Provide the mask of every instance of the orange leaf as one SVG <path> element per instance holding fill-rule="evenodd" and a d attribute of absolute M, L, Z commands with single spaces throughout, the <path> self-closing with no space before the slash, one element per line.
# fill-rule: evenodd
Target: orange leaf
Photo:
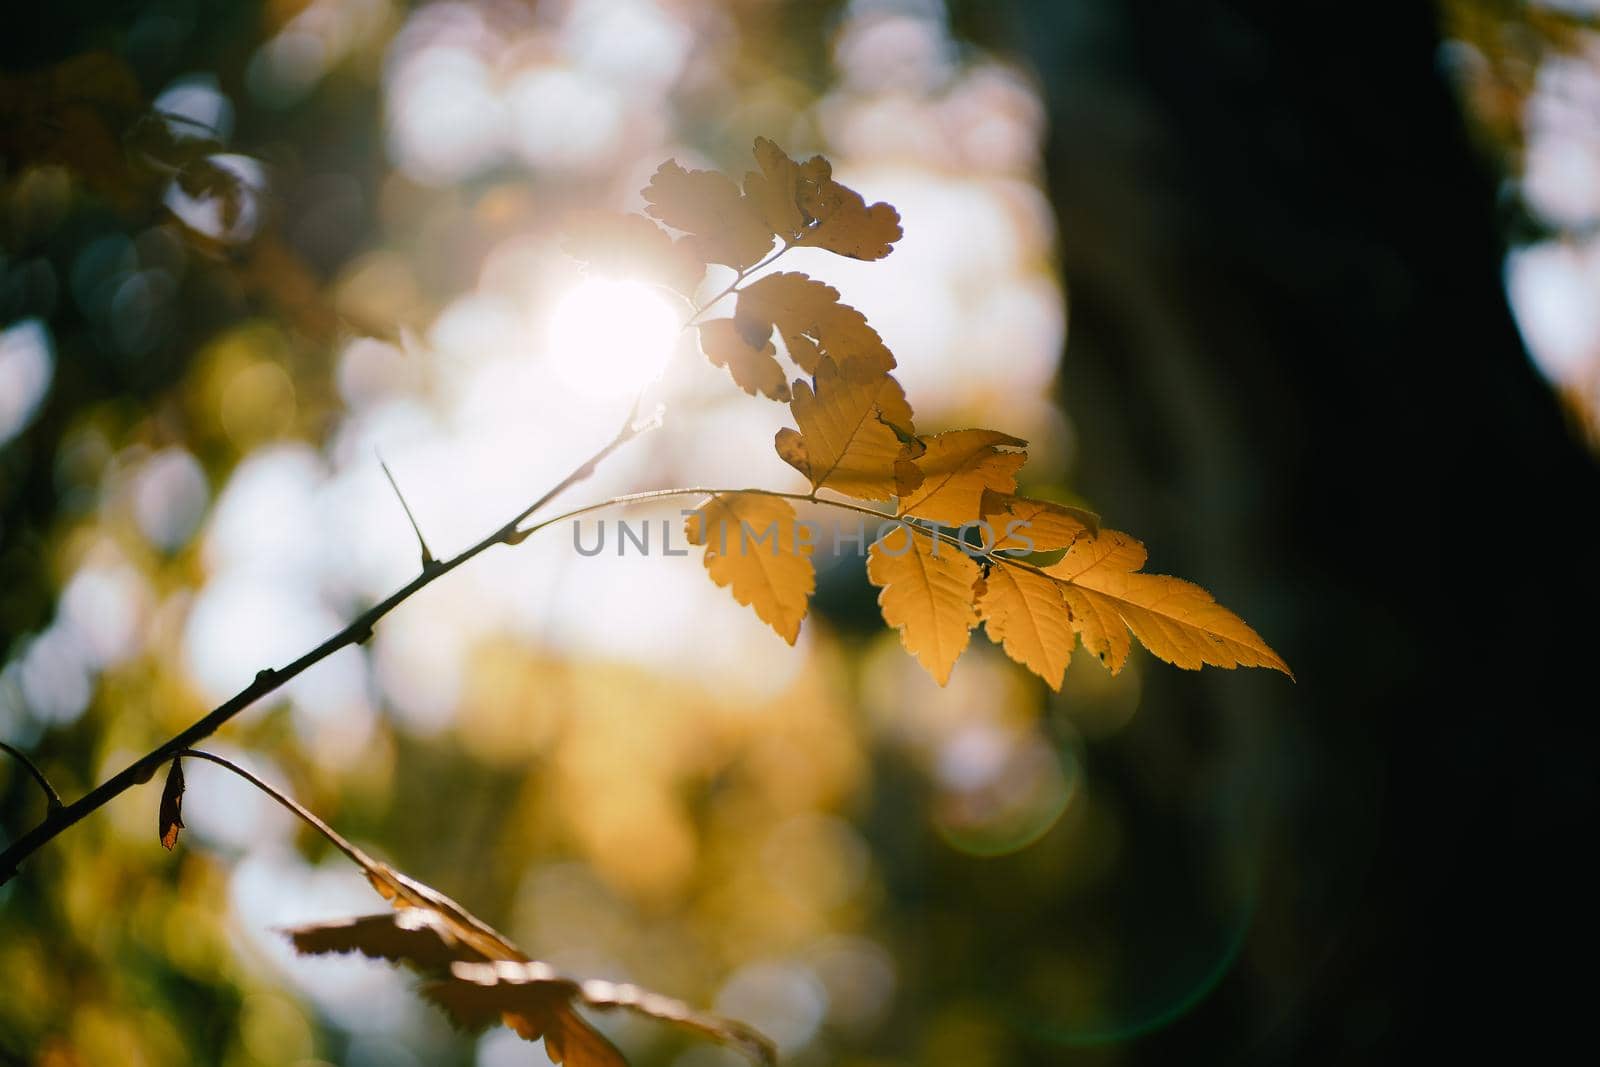
<path fill-rule="evenodd" d="M 1187 670 L 1207 665 L 1222 667 L 1269 667 L 1294 677 L 1284 660 L 1241 618 L 1216 603 L 1205 589 L 1179 578 L 1138 572 L 1145 560 L 1144 545 L 1120 531 L 1104 530 L 1095 538 L 1078 540 L 1058 563 L 1045 568 L 1043 573 L 1060 583 L 1075 626 L 1086 646 L 1116 672 L 1127 661 L 1129 630 L 1156 657 Z"/>
<path fill-rule="evenodd" d="M 1001 644 L 1006 654 L 1044 679 L 1053 690 L 1059 690 L 1077 640 L 1068 606 L 1062 595 L 1061 586 L 1045 576 L 1024 568 L 995 565 L 979 585 L 976 605 L 990 639 Z"/>
<path fill-rule="evenodd" d="M 735 383 L 751 395 L 762 394 L 779 401 L 789 401 L 791 394 L 786 374 L 777 360 L 775 347 L 769 339 L 754 343 L 734 319 L 714 319 L 699 325 L 700 345 L 710 362 L 728 369 Z"/>
<path fill-rule="evenodd" d="M 999 551 L 1044 552 L 1068 548 L 1083 537 L 1097 534 L 1100 520 L 1092 512 L 1051 502 L 1001 494 L 991 490 L 984 490 L 980 504 L 981 515 L 992 529 L 994 540 L 991 550 Z"/>
<path fill-rule="evenodd" d="M 981 517 L 983 496 L 987 490 L 1009 495 L 1015 488 L 1015 473 L 1027 459 L 1024 451 L 1003 452 L 1002 448 L 1023 448 L 1027 442 L 992 430 L 972 429 L 952 431 L 921 439 L 927 448 L 921 456 L 904 460 L 897 468 L 899 513 L 958 527 Z"/>
<path fill-rule="evenodd" d="M 866 381 L 887 373 L 896 365 L 894 357 L 860 311 L 839 301 L 839 291 L 800 272 L 782 272 L 764 276 L 740 289 L 735 317 L 747 335 L 765 337 L 775 327 L 782 335 L 791 359 L 808 373 L 816 374 L 820 357 L 828 356 L 846 377 Z"/>
<path fill-rule="evenodd" d="M 898 213 L 890 204 L 879 202 L 868 207 L 860 194 L 832 179 L 830 163 L 821 157 L 814 157 L 802 170 L 803 177 L 800 183 L 800 208 L 813 222 L 795 243 L 802 246 L 818 247 L 852 258 L 869 261 L 883 258 L 892 251 L 892 246 L 903 234 Z"/>
<path fill-rule="evenodd" d="M 730 493 L 711 496 L 686 518 L 686 533 L 690 544 L 705 545 L 704 563 L 716 585 L 729 587 L 738 603 L 749 606 L 791 645 L 795 642 L 816 581 L 811 556 L 815 548 L 801 537 L 794 508 L 786 499 L 763 493 Z"/>
<path fill-rule="evenodd" d="M 954 664 L 969 642 L 970 630 L 979 621 L 973 606 L 975 587 L 981 577 L 981 569 L 961 549 L 906 524 L 900 524 L 869 547 L 867 573 L 872 584 L 882 587 L 878 600 L 885 622 L 899 629 L 903 644 L 942 687 L 946 683 Z"/>
<path fill-rule="evenodd" d="M 899 382 L 886 374 L 867 382 L 844 378 L 830 359 L 822 358 L 812 382 L 795 381 L 790 409 L 800 430 L 781 430 L 774 442 L 779 455 L 808 478 L 814 489 L 829 488 L 860 499 L 887 500 L 897 493 L 897 464 L 921 446 L 909 447 L 901 436 L 911 434 L 912 413 Z"/>
<path fill-rule="evenodd" d="M 801 180 L 801 167 L 773 142 L 763 137 L 756 137 L 754 154 L 761 171 L 747 173 L 744 185 L 745 196 L 756 204 L 768 226 L 783 240 L 792 241 L 800 235 L 807 223 L 799 207 L 799 184 Z"/>

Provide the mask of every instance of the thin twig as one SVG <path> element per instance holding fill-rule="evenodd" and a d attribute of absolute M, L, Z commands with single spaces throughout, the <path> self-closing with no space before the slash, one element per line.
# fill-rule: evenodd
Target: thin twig
<path fill-rule="evenodd" d="M 0 886 L 15 876 L 19 863 L 62 832 L 133 786 L 149 781 L 163 763 L 213 733 L 247 707 L 331 654 L 369 639 L 377 622 L 420 590 L 494 545 L 516 545 L 539 527 L 520 530 L 522 522 L 571 487 L 591 476 L 599 464 L 624 444 L 661 424 L 661 410 L 642 420 L 637 417 L 641 397 L 637 397 L 625 421 L 613 439 L 498 529 L 452 558 L 428 564 L 425 544 L 423 570 L 416 578 L 352 620 L 344 629 L 281 669 L 263 668 L 249 685 L 183 731 L 141 757 L 71 804 L 61 805 L 58 797 L 43 822 L 16 838 L 0 854 Z M 738 273 L 732 282 L 703 306 L 681 328 L 686 329 L 752 272 L 770 264 L 791 247 L 786 243 L 766 259 Z"/>
<path fill-rule="evenodd" d="M 64 806 L 60 796 L 41 769 L 23 752 L 9 743 L 0 740 L 0 748 L 9 754 L 25 767 L 45 794 L 47 803 L 47 818 L 51 817 Z"/>
<path fill-rule="evenodd" d="M 611 440 L 540 497 L 499 528 L 459 554 L 422 571 L 416 578 L 361 614 L 339 632 L 283 668 L 261 670 L 251 684 L 180 733 L 138 759 L 76 801 L 52 810 L 43 822 L 18 837 L 0 853 L 0 886 L 13 877 L 20 862 L 71 826 L 132 787 L 148 781 L 166 760 L 212 734 L 245 708 L 335 652 L 367 641 L 376 623 L 418 591 L 495 545 L 518 543 L 522 538 L 517 527 L 529 516 L 569 488 L 589 477 L 603 460 L 627 442 L 659 424 L 660 418 L 638 421 L 631 415 Z"/>

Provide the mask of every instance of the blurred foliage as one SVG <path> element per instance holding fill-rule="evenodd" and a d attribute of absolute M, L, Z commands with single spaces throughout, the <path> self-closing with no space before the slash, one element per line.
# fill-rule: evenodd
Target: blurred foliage
<path fill-rule="evenodd" d="M 1600 7 L 1578 0 L 1440 0 L 1447 46 L 1442 59 L 1463 100 L 1465 113 L 1482 150 L 1503 179 L 1502 213 L 1505 237 L 1514 250 L 1507 267 L 1510 295 L 1529 348 L 1545 374 L 1557 384 L 1567 409 L 1595 448 L 1600 448 L 1600 319 L 1592 312 L 1600 286 Z"/>
<path fill-rule="evenodd" d="M 896 200 L 928 237 L 872 298 L 872 321 L 898 325 L 902 362 L 945 376 L 934 334 L 967 358 L 926 408 L 945 417 L 1015 411 L 1036 447 L 1032 491 L 1066 496 L 1073 429 L 1046 399 L 1064 318 L 1038 170 L 1042 111 L 1029 75 L 950 31 L 982 23 L 984 5 L 763 3 L 390 4 L 379 0 L 58 5 L 31 13 L 5 41 L 0 121 L 0 367 L 45 365 L 47 385 L 0 446 L 0 735 L 29 750 L 70 798 L 203 714 L 216 698 L 218 647 L 257 668 L 279 660 L 286 632 L 275 602 L 209 614 L 247 566 L 314 569 L 299 627 L 319 639 L 415 553 L 370 452 L 421 424 L 473 424 L 456 350 L 497 344 L 465 313 L 550 270 L 560 220 L 639 188 L 640 168 L 675 153 L 739 164 L 756 133 L 827 149 L 909 192 Z M 939 689 L 875 626 L 871 589 L 850 561 L 818 574 L 820 625 L 798 651 L 709 617 L 699 662 L 664 662 L 574 640 L 572 615 L 509 616 L 467 581 L 387 622 L 372 651 L 352 651 L 226 730 L 218 746 L 282 785 L 349 836 L 431 882 L 568 972 L 634 980 L 761 1026 L 796 1064 L 944 1066 L 1118 1062 L 1122 1039 L 1181 1015 L 1237 960 L 1256 899 L 1259 769 L 1231 726 L 1185 722 L 1182 696 L 1145 707 L 1143 655 L 1115 677 L 1079 662 L 1056 696 L 985 644 Z M 156 847 L 158 784 L 133 792 L 41 851 L 0 894 L 0 1058 L 49 1066 L 537 1063 L 529 1047 L 460 1036 L 378 964 L 295 960 L 276 928 L 368 907 L 358 875 L 260 799 L 195 766 L 176 855 Z M 617 632 L 672 631 L 663 593 L 626 571 L 626 599 L 604 599 L 584 567 L 499 594 L 511 602 L 574 597 Z M 601 1020 L 639 1064 L 715 1067 L 718 1055 L 641 1022 Z M 40 817 L 41 797 L 18 767 L 1 763 L 0 826 L 13 835 Z M 659 478 L 703 478 L 694 443 L 664 439 L 648 459 Z M 514 508 L 537 449 L 516 441 L 489 512 Z M 289 470 L 300 492 L 240 501 Z M 415 502 L 444 490 L 397 469 Z M 423 527 L 449 526 L 451 508 L 418 506 Z M 950 299 L 905 308 L 935 278 Z M 445 464 L 434 483 L 484 484 Z M 503 381 L 486 372 L 477 391 L 504 395 Z"/>

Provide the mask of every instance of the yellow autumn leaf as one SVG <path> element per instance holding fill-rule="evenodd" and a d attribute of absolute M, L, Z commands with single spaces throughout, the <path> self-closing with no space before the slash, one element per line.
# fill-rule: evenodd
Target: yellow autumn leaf
<path fill-rule="evenodd" d="M 902 235 L 898 212 L 886 202 L 868 206 L 860 194 L 833 179 L 831 163 L 820 155 L 798 164 L 771 140 L 757 137 L 754 154 L 761 171 L 746 174 L 744 191 L 770 229 L 791 245 L 822 248 L 854 259 L 875 260 L 887 256 Z"/>
<path fill-rule="evenodd" d="M 1068 548 L 1083 537 L 1095 535 L 1099 529 L 1098 516 L 1079 508 L 986 490 L 982 495 L 980 509 L 984 521 L 989 524 L 994 541 L 990 547 L 992 551 L 1046 552 Z"/>
<path fill-rule="evenodd" d="M 898 629 L 904 646 L 941 686 L 946 684 L 954 664 L 969 642 L 970 631 L 979 619 L 974 608 L 975 587 L 981 578 L 981 568 L 958 547 L 902 522 L 873 544 L 868 551 L 867 575 L 871 583 L 882 588 L 877 600 L 886 623 Z"/>
<path fill-rule="evenodd" d="M 728 587 L 739 604 L 749 606 L 791 645 L 795 642 L 815 584 L 814 567 L 810 558 L 814 549 L 797 526 L 795 510 L 786 499 L 763 493 L 723 493 L 708 498 L 685 521 L 686 536 L 691 544 L 705 546 L 704 563 L 716 585 Z"/>
<path fill-rule="evenodd" d="M 840 301 L 836 288 L 797 272 L 780 272 L 761 277 L 739 291 L 735 318 L 746 336 L 765 338 L 774 327 L 782 336 L 791 359 L 807 373 L 816 373 L 820 357 L 829 357 L 845 377 L 867 381 L 887 373 L 896 365 L 894 357 L 860 311 Z"/>
<path fill-rule="evenodd" d="M 701 348 L 711 363 L 728 369 L 735 383 L 751 395 L 759 393 L 779 401 L 789 401 L 791 394 L 786 373 L 777 360 L 775 347 L 770 340 L 762 339 L 755 344 L 734 319 L 714 319 L 698 325 Z"/>
<path fill-rule="evenodd" d="M 822 248 L 847 257 L 869 261 L 883 258 L 892 251 L 892 246 L 903 235 L 898 212 L 891 205 L 881 202 L 868 206 L 860 194 L 832 179 L 830 163 L 821 157 L 815 157 L 803 167 L 799 191 L 801 209 L 813 222 L 794 243 L 802 246 Z"/>
<path fill-rule="evenodd" d="M 1141 541 L 1122 531 L 1106 528 L 1099 531 L 1094 537 L 1081 539 L 1073 544 L 1067 554 L 1057 563 L 1048 568 L 1048 572 L 1058 580 L 1073 581 L 1082 574 L 1095 570 L 1136 571 L 1143 566 L 1147 558 L 1147 550 Z"/>
<path fill-rule="evenodd" d="M 1129 631 L 1114 601 L 1088 589 L 1067 583 L 1060 583 L 1058 587 L 1069 610 L 1073 629 L 1087 650 L 1094 655 L 1115 675 L 1125 666 L 1131 651 L 1131 640 Z"/>
<path fill-rule="evenodd" d="M 1205 589 L 1179 578 L 1140 572 L 1146 556 L 1142 543 L 1120 531 L 1102 530 L 1098 536 L 1077 541 L 1060 561 L 1042 571 L 1061 584 L 1063 598 L 1072 612 L 1073 624 L 1086 646 L 1116 672 L 1125 663 L 1129 649 L 1128 630 L 1155 656 L 1184 669 L 1197 669 L 1205 665 L 1224 667 L 1269 667 L 1294 677 L 1284 660 L 1242 619 L 1218 604 Z"/>
<path fill-rule="evenodd" d="M 898 477 L 899 514 L 956 526 L 981 518 L 983 497 L 986 490 L 1008 495 L 1016 488 L 1015 473 L 1026 462 L 1026 452 L 1001 450 L 1023 448 L 1027 442 L 993 430 L 966 429 L 920 438 L 926 449 L 920 457 L 904 459 L 897 467 Z"/>
<path fill-rule="evenodd" d="M 1068 606 L 1062 595 L 1062 586 L 1045 575 L 1018 567 L 995 565 L 978 585 L 976 607 L 991 640 L 1001 645 L 1008 656 L 1044 679 L 1053 690 L 1059 690 L 1077 640 Z"/>
<path fill-rule="evenodd" d="M 720 263 L 739 269 L 753 265 L 768 253 L 773 243 L 773 233 L 754 204 L 746 199 L 731 179 L 715 171 L 686 170 L 670 159 L 660 166 L 643 192 L 648 214 L 675 229 L 689 234 L 698 253 L 708 262 Z"/>
<path fill-rule="evenodd" d="M 791 411 L 800 430 L 780 430 L 774 442 L 779 455 L 808 478 L 814 489 L 828 488 L 864 500 L 887 500 L 897 495 L 896 466 L 908 453 L 906 440 L 912 431 L 912 412 L 899 383 L 887 374 L 866 382 L 844 378 L 830 359 L 820 359 L 812 384 L 798 379 L 792 387 Z"/>
<path fill-rule="evenodd" d="M 745 195 L 760 211 L 765 222 L 782 240 L 793 242 L 808 224 L 799 206 L 799 190 L 802 168 L 771 140 L 757 136 L 753 151 L 761 172 L 747 172 L 744 185 Z"/>

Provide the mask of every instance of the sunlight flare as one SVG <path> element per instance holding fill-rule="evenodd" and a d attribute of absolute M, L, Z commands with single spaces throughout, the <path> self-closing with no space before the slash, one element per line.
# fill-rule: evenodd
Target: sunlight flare
<path fill-rule="evenodd" d="M 633 395 L 661 374 L 674 349 L 680 331 L 681 315 L 664 294 L 643 282 L 588 278 L 564 294 L 551 309 L 547 332 L 548 358 L 561 382 L 579 395 L 598 400 Z"/>

